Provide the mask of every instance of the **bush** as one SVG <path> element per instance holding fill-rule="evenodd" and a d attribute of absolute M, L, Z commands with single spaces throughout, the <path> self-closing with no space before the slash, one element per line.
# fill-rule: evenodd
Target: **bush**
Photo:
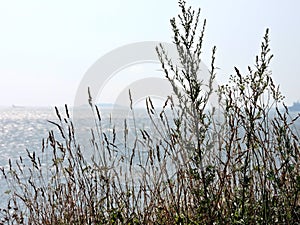
<path fill-rule="evenodd" d="M 300 197 L 299 136 L 294 124 L 298 117 L 292 118 L 287 107 L 282 103 L 283 97 L 272 79 L 269 64 L 272 57 L 270 54 L 268 29 L 265 35 L 254 68 L 248 68 L 249 73 L 243 76 L 236 67 L 236 74 L 230 77 L 229 83 L 214 90 L 212 85 L 215 78 L 215 46 L 213 50 L 209 81 L 205 82 L 197 77 L 201 60 L 200 58 L 205 26 L 205 20 L 202 29 L 198 29 L 200 10 L 195 11 L 180 0 L 179 5 L 181 13 L 178 17 L 179 23 L 173 18 L 171 24 L 180 60 L 180 65 L 175 65 L 161 45 L 156 50 L 166 76 L 173 88 L 173 93 L 166 101 L 161 111 L 155 109 L 150 98 L 146 100 L 147 112 L 152 129 L 140 128 L 137 123 L 133 123 L 133 129 L 128 128 L 130 121 L 124 120 L 123 135 L 118 137 L 121 144 L 117 142 L 117 135 L 114 124 L 109 133 L 103 131 L 101 113 L 97 106 L 90 104 L 95 116 L 96 128 L 91 130 L 91 142 L 94 153 L 90 160 L 84 157 L 80 144 L 76 142 L 75 129 L 66 106 L 64 119 L 56 108 L 58 122 L 51 122 L 57 126 L 59 132 L 50 131 L 48 137 L 43 145 L 42 152 L 51 151 L 51 170 L 42 165 L 40 157 L 28 151 L 30 166 L 21 158 L 14 163 L 10 162 L 9 170 L 0 169 L 11 188 L 7 207 L 1 210 L 1 224 L 243 224 L 297 224 L 300 220 Z M 220 107 L 210 109 L 208 100 L 214 92 L 218 92 Z M 131 107 L 134 122 L 138 120 L 134 115 L 134 109 Z"/>

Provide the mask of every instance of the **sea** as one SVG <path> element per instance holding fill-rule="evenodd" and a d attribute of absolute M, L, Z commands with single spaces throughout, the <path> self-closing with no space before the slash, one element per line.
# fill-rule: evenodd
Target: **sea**
<path fill-rule="evenodd" d="M 87 106 L 77 108 L 77 110 L 70 108 L 66 111 L 66 107 L 59 107 L 57 112 L 54 107 L 21 107 L 15 106 L 11 107 L 0 107 L 0 168 L 9 169 L 9 159 L 13 163 L 21 158 L 31 164 L 27 154 L 27 150 L 31 153 L 33 152 L 42 159 L 44 164 L 49 167 L 51 163 L 51 154 L 42 153 L 42 146 L 48 138 L 50 131 L 53 131 L 58 141 L 62 140 L 60 131 L 55 124 L 60 124 L 57 113 L 58 112 L 63 122 L 63 118 L 68 118 L 68 113 L 70 119 L 74 124 L 77 143 L 79 142 L 85 158 L 90 159 L 93 153 L 91 141 L 92 137 L 91 129 L 95 129 L 99 122 L 96 111 Z M 124 136 L 125 118 L 127 129 L 131 129 L 133 126 L 137 126 L 141 129 L 151 130 L 151 129 L 146 109 L 138 109 L 133 112 L 128 108 L 115 108 L 111 106 L 100 107 L 100 113 L 102 130 L 101 131 L 108 134 L 108 138 L 112 139 L 113 133 L 116 133 L 116 137 L 115 145 L 119 146 L 123 145 L 121 138 L 118 138 Z M 8 195 L 6 193 L 10 188 L 0 171 L 0 208 L 6 205 Z M 135 124 L 137 121 L 138 125 Z"/>
<path fill-rule="evenodd" d="M 46 140 L 51 130 L 53 130 L 58 137 L 60 133 L 55 123 L 59 123 L 57 113 L 54 107 L 12 107 L 0 107 L 0 168 L 9 169 L 9 160 L 14 162 L 21 157 L 24 159 L 28 159 L 26 149 L 30 152 L 36 152 L 37 156 L 41 153 L 43 140 Z M 135 112 L 135 114 L 126 109 L 119 110 L 114 108 L 102 108 L 100 110 L 103 132 L 111 133 L 113 129 L 117 135 L 122 136 L 124 132 L 124 120 L 126 119 L 128 128 L 134 125 L 134 121 L 138 123 L 138 125 L 141 129 L 150 130 L 152 129 L 145 109 L 141 109 Z M 92 110 L 88 107 L 83 107 L 77 111 L 72 109 L 67 110 L 74 123 L 78 141 L 81 145 L 86 157 L 88 158 L 92 155 L 91 148 L 91 129 L 95 124 L 95 118 Z M 1 172 L 0 174 L 0 208 L 6 206 L 8 195 L 4 193 L 9 190 L 9 187 Z M 57 109 L 59 110 L 61 118 L 68 116 L 64 106 Z M 300 127 L 299 120 L 296 125 L 298 131 Z M 118 139 L 115 145 L 122 145 L 121 140 L 118 144 Z M 296 116 L 298 112 L 293 112 L 291 116 Z M 52 162 L 45 160 L 46 164 Z"/>

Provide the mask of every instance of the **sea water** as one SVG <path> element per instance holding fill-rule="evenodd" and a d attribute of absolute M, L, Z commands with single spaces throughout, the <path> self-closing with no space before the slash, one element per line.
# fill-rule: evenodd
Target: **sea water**
<path fill-rule="evenodd" d="M 42 142 L 47 139 L 49 135 L 49 131 L 53 130 L 57 140 L 62 140 L 58 127 L 51 122 L 60 124 L 55 108 L 49 107 L 0 107 L 0 168 L 9 169 L 9 158 L 13 163 L 21 157 L 30 165 L 30 161 L 27 155 L 26 148 L 30 153 L 35 152 L 37 156 L 41 156 L 44 164 L 51 164 L 51 153 L 42 153 Z M 86 158 L 90 159 L 93 154 L 91 140 L 92 139 L 91 128 L 93 128 L 95 133 L 95 124 L 100 122 L 95 117 L 96 112 L 93 112 L 90 107 L 83 107 L 76 110 L 69 109 L 68 112 L 75 127 L 75 134 L 77 143 L 80 143 L 81 149 Z M 124 136 L 125 118 L 127 122 L 127 129 L 133 126 L 133 115 L 128 109 L 100 108 L 102 132 L 107 133 L 109 139 L 115 131 L 117 138 L 115 145 L 123 147 L 122 138 Z M 140 128 L 149 129 L 149 120 L 147 119 L 146 108 L 135 112 L 136 119 L 135 120 Z M 0 177 L 0 208 L 6 205 L 7 195 L 5 193 L 9 188 L 1 172 Z M 59 110 L 62 120 L 67 117 L 65 108 L 61 107 Z"/>
<path fill-rule="evenodd" d="M 50 130 L 54 130 L 57 138 L 59 139 L 59 129 L 51 122 L 59 123 L 59 121 L 54 108 L 48 107 L 0 107 L 0 167 L 3 168 L 8 169 L 9 165 L 9 159 L 13 162 L 17 160 L 20 156 L 24 159 L 28 160 L 26 149 L 30 152 L 35 152 L 38 156 L 41 152 L 42 148 L 42 140 L 47 139 Z M 87 159 L 93 154 L 91 142 L 91 128 L 93 128 L 95 124 L 95 118 L 90 108 L 86 107 L 75 111 L 69 110 L 69 112 L 75 125 L 76 140 L 81 144 L 81 148 Z M 111 135 L 113 129 L 117 136 L 121 138 L 124 134 L 124 120 L 127 119 L 127 129 L 134 125 L 133 122 L 133 116 L 129 111 L 123 110 L 119 112 L 115 109 L 105 109 L 101 109 L 101 121 L 103 130 L 102 131 Z M 145 109 L 135 114 L 135 122 L 139 124 L 134 124 L 140 128 L 151 130 L 148 117 Z M 9 188 L 4 177 L 0 173 L 0 208 L 6 205 L 7 195 L 3 193 Z M 62 118 L 66 116 L 64 106 L 60 110 Z M 115 144 L 123 147 L 122 138 Z M 44 158 L 44 162 L 51 163 L 51 155 L 48 160 Z M 297 130 L 300 126 L 299 121 L 296 121 Z M 112 112 L 114 117 L 111 121 Z M 296 112 L 291 115 L 296 116 Z"/>

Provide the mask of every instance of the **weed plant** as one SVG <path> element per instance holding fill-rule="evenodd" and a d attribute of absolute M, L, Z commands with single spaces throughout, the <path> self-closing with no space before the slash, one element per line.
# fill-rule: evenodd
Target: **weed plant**
<path fill-rule="evenodd" d="M 152 130 L 139 127 L 131 104 L 130 109 L 134 120 L 133 129 L 129 129 L 129 121 L 124 119 L 122 135 L 117 138 L 115 127 L 111 122 L 112 131 L 104 132 L 100 109 L 92 103 L 92 95 L 89 102 L 94 115 L 96 128 L 91 130 L 90 140 L 92 144 L 93 155 L 90 159 L 84 158 L 82 147 L 76 140 L 76 131 L 66 106 L 64 116 L 56 109 L 58 121 L 51 122 L 58 128 L 57 132 L 51 131 L 43 143 L 42 151 L 51 154 L 51 168 L 43 166 L 40 158 L 33 152 L 27 151 L 31 164 L 25 163 L 22 158 L 14 162 L 9 161 L 9 168 L 1 170 L 9 186 L 7 207 L 1 210 L 1 224 L 203 224 L 300 224 L 300 192 L 299 136 L 294 124 L 299 116 L 292 117 L 283 102 L 283 97 L 273 81 L 269 67 L 272 57 L 269 46 L 269 35 L 267 30 L 263 39 L 260 54 L 256 58 L 254 67 L 248 67 L 248 72 L 245 76 L 236 68 L 228 83 L 214 90 L 212 86 L 216 75 L 215 60 L 216 47 L 213 47 L 209 81 L 205 82 L 197 77 L 201 61 L 201 52 L 206 21 L 199 30 L 200 10 L 196 11 L 180 0 L 179 5 L 181 12 L 177 19 L 170 19 L 181 65 L 175 65 L 161 45 L 156 48 L 164 73 L 174 89 L 161 111 L 155 109 L 150 98 L 146 99 L 147 111 Z M 218 93 L 220 106 L 216 108 L 209 108 L 209 99 L 214 92 Z"/>

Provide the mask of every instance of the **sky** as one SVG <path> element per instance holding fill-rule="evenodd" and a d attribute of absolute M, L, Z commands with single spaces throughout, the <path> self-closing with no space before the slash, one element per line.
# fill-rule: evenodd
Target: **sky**
<path fill-rule="evenodd" d="M 176 1 L 172 0 L 159 1 L 123 0 L 91 0 L 83 1 L 75 0 L 53 1 L 29 0 L 0 0 L 0 106 L 18 105 L 23 106 L 59 106 L 64 104 L 73 105 L 77 90 L 84 76 L 96 61 L 116 48 L 136 42 L 149 41 L 172 42 L 172 34 L 169 20 L 180 12 Z M 253 66 L 255 61 L 255 55 L 260 52 L 260 45 L 266 29 L 270 29 L 271 50 L 274 55 L 270 68 L 273 72 L 273 77 L 276 84 L 280 84 L 281 91 L 286 97 L 286 103 L 291 104 L 295 101 L 300 100 L 299 86 L 300 82 L 299 52 L 300 48 L 300 2 L 296 0 L 267 0 L 263 1 L 255 0 L 251 1 L 231 0 L 226 1 L 216 0 L 191 0 L 186 3 L 201 8 L 201 20 L 207 19 L 202 59 L 205 64 L 210 65 L 211 50 L 215 44 L 217 48 L 216 59 L 216 66 L 220 68 L 217 72 L 217 84 L 226 83 L 230 74 L 234 74 L 234 66 L 238 67 L 243 72 L 247 72 L 247 65 Z M 105 102 L 113 102 L 119 91 L 131 82 L 150 76 L 157 71 L 154 67 L 138 65 L 119 72 L 114 78 L 109 81 L 103 90 L 101 100 Z M 136 74 L 131 76 L 127 74 Z"/>

